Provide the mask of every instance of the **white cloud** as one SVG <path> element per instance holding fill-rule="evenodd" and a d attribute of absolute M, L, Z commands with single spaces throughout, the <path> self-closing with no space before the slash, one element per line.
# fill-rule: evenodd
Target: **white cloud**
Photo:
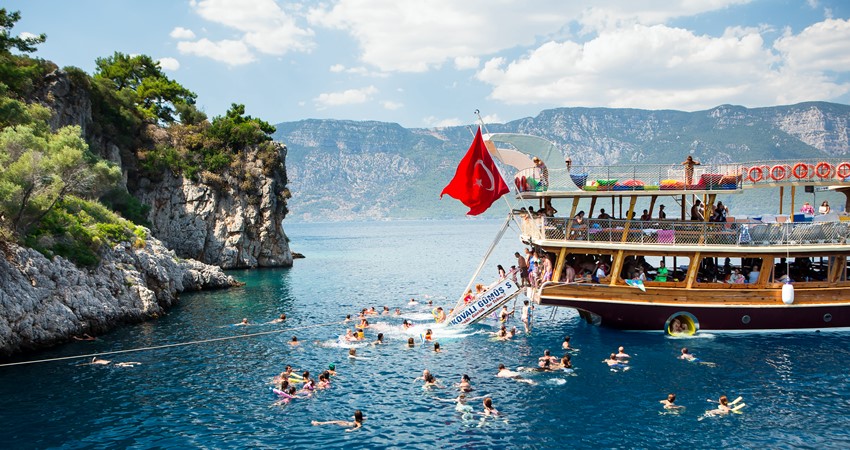
<path fill-rule="evenodd" d="M 170 32 L 169 36 L 175 39 L 186 40 L 190 40 L 195 38 L 196 36 L 192 30 L 181 27 L 176 27 Z"/>
<path fill-rule="evenodd" d="M 480 61 L 479 57 L 467 56 L 462 56 L 454 58 L 454 65 L 456 69 L 461 70 L 477 69 L 479 67 Z"/>
<path fill-rule="evenodd" d="M 158 60 L 158 61 L 162 69 L 171 71 L 175 71 L 180 68 L 180 64 L 178 60 L 174 58 L 169 57 L 165 57 Z"/>
<path fill-rule="evenodd" d="M 330 71 L 333 73 L 340 73 L 345 71 L 345 66 L 341 64 L 335 64 L 330 67 Z"/>
<path fill-rule="evenodd" d="M 647 0 L 639 2 L 624 2 L 620 0 L 528 0 L 524 2 L 494 2 L 487 0 L 469 0 L 462 2 L 451 0 L 430 0 L 425 8 L 422 3 L 391 0 L 340 0 L 329 6 L 321 6 L 311 10 L 308 17 L 311 24 L 347 31 L 359 44 L 362 61 L 383 71 L 420 72 L 439 67 L 458 58 L 479 57 L 516 47 L 532 45 L 542 39 L 559 37 L 574 21 L 588 31 L 608 28 L 613 25 L 636 23 L 658 24 L 675 17 L 690 16 L 750 1 L 746 0 Z"/>
<path fill-rule="evenodd" d="M 797 35 L 793 35 L 788 32 L 774 43 L 774 47 L 780 52 L 787 67 L 796 71 L 809 73 L 825 71 L 846 72 L 850 70 L 850 20 L 828 19 L 821 22 L 813 24 L 803 30 Z"/>
<path fill-rule="evenodd" d="M 383 101 L 381 103 L 384 108 L 388 110 L 396 110 L 401 109 L 404 105 L 403 103 L 391 101 Z"/>
<path fill-rule="evenodd" d="M 195 42 L 180 42 L 177 48 L 187 52 L 225 62 L 231 65 L 244 64 L 257 60 L 250 50 L 269 55 L 280 56 L 292 51 L 309 52 L 314 46 L 312 30 L 300 27 L 296 24 L 295 17 L 287 13 L 273 0 L 253 0 L 249 2 L 238 0 L 191 0 L 190 5 L 202 18 L 235 30 L 239 33 L 238 40 L 224 40 L 213 42 L 205 38 Z M 235 42 L 239 42 L 245 49 L 246 54 L 239 57 L 229 54 L 223 58 L 220 53 L 228 53 L 223 48 L 236 48 Z M 172 38 L 177 33 L 192 32 L 179 27 L 172 31 Z M 301 9 L 296 5 L 289 5 L 295 11 Z M 192 39 L 190 36 L 180 39 Z M 218 46 L 218 50 L 210 49 Z"/>
<path fill-rule="evenodd" d="M 347 67 L 341 64 L 334 64 L 329 68 L 330 72 L 335 73 L 345 73 L 363 76 L 367 76 L 377 78 L 385 78 L 389 77 L 389 73 L 377 72 L 371 71 L 365 67 L 361 66 L 355 67 Z"/>
<path fill-rule="evenodd" d="M 440 119 L 436 117 L 432 116 L 424 117 L 422 121 L 426 127 L 433 128 L 438 128 L 458 126 L 465 124 L 469 122 L 464 122 L 457 118 L 450 118 Z"/>
<path fill-rule="evenodd" d="M 720 37 L 697 35 L 688 30 L 660 25 L 634 25 L 606 30 L 584 43 L 569 40 L 547 42 L 512 62 L 502 57 L 490 58 L 476 75 L 478 79 L 492 86 L 491 98 L 512 104 L 572 105 L 651 108 L 702 109 L 725 103 L 761 105 L 833 98 L 849 91 L 850 86 L 830 81 L 817 70 L 850 70 L 850 55 L 839 50 L 850 48 L 850 26 L 844 21 L 828 21 L 811 26 L 796 36 L 789 35 L 777 41 L 778 55 L 765 43 L 758 29 L 729 29 Z"/>
<path fill-rule="evenodd" d="M 318 96 L 314 100 L 318 108 L 323 109 L 332 106 L 338 106 L 364 103 L 370 100 L 372 96 L 378 93 L 378 89 L 373 86 L 369 86 L 361 89 L 350 89 L 340 92 L 323 93 Z"/>
<path fill-rule="evenodd" d="M 178 42 L 178 50 L 182 53 L 205 57 L 233 66 L 248 64 L 256 60 L 244 42 L 236 40 L 224 40 L 216 42 L 204 38 L 193 42 L 188 41 Z"/>
<path fill-rule="evenodd" d="M 505 123 L 504 122 L 497 114 L 488 114 L 490 115 L 486 115 L 482 116 L 482 120 L 483 120 L 485 124 L 501 123 Z"/>

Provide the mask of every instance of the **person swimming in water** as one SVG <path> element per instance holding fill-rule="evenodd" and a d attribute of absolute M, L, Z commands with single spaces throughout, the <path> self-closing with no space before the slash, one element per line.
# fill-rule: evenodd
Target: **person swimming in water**
<path fill-rule="evenodd" d="M 404 330 L 406 330 L 412 327 L 412 323 L 409 320 L 405 319 L 404 318 L 402 325 Z"/>
<path fill-rule="evenodd" d="M 414 348 L 415 346 L 415 341 L 413 337 L 409 337 L 407 343 L 407 347 L 410 348 Z"/>
<path fill-rule="evenodd" d="M 666 400 L 661 400 L 659 401 L 663 406 L 664 409 L 673 410 L 680 409 L 684 409 L 684 407 L 679 405 L 675 405 L 676 395 L 673 393 L 669 393 Z"/>
<path fill-rule="evenodd" d="M 299 342 L 297 337 L 296 336 L 292 336 L 291 341 L 288 343 L 292 346 L 296 346 L 300 345 L 300 342 Z"/>
<path fill-rule="evenodd" d="M 716 365 L 715 363 L 703 361 L 692 353 L 691 354 L 686 346 L 681 349 L 681 353 L 678 358 L 690 362 L 694 362 L 711 367 L 715 367 Z"/>
<path fill-rule="evenodd" d="M 446 318 L 446 315 L 442 307 L 437 307 L 433 312 L 433 313 L 436 323 L 441 323 L 445 322 Z"/>
<path fill-rule="evenodd" d="M 434 342 L 434 352 L 437 353 L 441 353 L 442 351 L 439 342 Z"/>
<path fill-rule="evenodd" d="M 560 361 L 559 365 L 561 369 L 566 370 L 573 370 L 571 359 L 569 354 L 564 354 Z"/>
<path fill-rule="evenodd" d="M 401 315 L 401 311 L 399 307 L 395 308 L 395 312 L 394 315 L 399 316 Z"/>
<path fill-rule="evenodd" d="M 247 318 L 243 318 L 241 321 L 241 322 L 234 324 L 234 326 L 244 326 L 249 325 L 249 322 Z"/>
<path fill-rule="evenodd" d="M 615 369 L 621 369 L 624 371 L 629 369 L 628 362 L 627 360 L 622 360 L 617 358 L 617 354 L 612 353 L 609 358 L 602 361 L 607 364 L 612 371 L 618 371 Z"/>
<path fill-rule="evenodd" d="M 570 343 L 571 337 L 566 335 L 562 344 L 562 349 L 575 352 L 580 351 L 576 348 L 572 347 Z"/>
<path fill-rule="evenodd" d="M 496 416 L 500 415 L 499 411 L 493 407 L 492 398 L 486 397 L 483 401 L 483 408 L 484 406 L 483 414 L 486 416 Z"/>
<path fill-rule="evenodd" d="M 718 406 L 716 409 L 712 410 L 706 412 L 707 415 L 724 415 L 728 414 L 733 410 L 729 403 L 727 396 L 723 395 L 718 399 Z"/>
<path fill-rule="evenodd" d="M 344 322 L 349 322 L 353 319 L 351 319 L 351 315 L 349 314 L 348 314 L 345 319 Z"/>
<path fill-rule="evenodd" d="M 328 369 L 326 372 L 331 376 L 335 376 L 336 374 L 335 368 L 335 364 L 329 364 Z"/>
<path fill-rule="evenodd" d="M 509 378 L 519 382 L 535 385 L 537 383 L 532 380 L 524 378 L 517 372 L 512 371 L 506 368 L 504 364 L 500 364 L 498 374 L 497 372 L 496 377 L 503 378 Z"/>
<path fill-rule="evenodd" d="M 455 384 L 461 392 L 471 392 L 473 389 L 471 385 L 471 381 L 470 377 L 466 374 L 463 374 L 460 383 Z"/>
<path fill-rule="evenodd" d="M 411 305 L 416 305 L 417 303 L 417 301 L 413 298 L 411 298 L 408 304 Z"/>
<path fill-rule="evenodd" d="M 349 432 L 354 431 L 362 427 L 363 422 L 364 418 L 362 413 L 359 409 L 354 412 L 354 422 L 335 420 L 337 421 L 313 421 L 310 423 L 314 426 L 321 425 L 336 425 L 351 428 L 349 428 L 344 431 Z"/>
<path fill-rule="evenodd" d="M 422 376 L 414 378 L 413 381 L 414 382 L 422 380 L 423 382 L 429 375 L 430 377 L 431 373 L 428 369 L 424 369 L 422 375 Z"/>
<path fill-rule="evenodd" d="M 356 348 L 352 347 L 350 349 L 349 347 L 348 357 L 351 359 L 356 359 L 357 357 L 356 352 Z"/>
<path fill-rule="evenodd" d="M 550 363 L 548 364 L 557 363 L 558 361 L 557 357 L 552 356 L 549 349 L 545 349 L 544 351 L 544 355 L 538 359 L 538 366 L 542 368 L 543 366 L 544 368 L 544 363 Z"/>
<path fill-rule="evenodd" d="M 429 373 L 425 378 L 424 380 L 423 389 L 438 388 L 443 388 L 443 387 L 439 382 L 434 375 Z"/>
<path fill-rule="evenodd" d="M 384 337 L 383 333 L 378 333 L 376 340 L 371 344 L 374 345 L 379 345 L 384 344 L 383 337 L 384 339 Z"/>
<path fill-rule="evenodd" d="M 433 336 L 432 331 L 431 329 L 427 329 L 425 334 L 424 336 L 424 340 L 427 341 L 431 341 Z"/>
<path fill-rule="evenodd" d="M 621 346 L 618 348 L 618 352 L 615 356 L 617 360 L 621 362 L 628 363 L 628 360 L 631 358 L 630 355 L 624 352 L 624 348 L 625 347 Z"/>
<path fill-rule="evenodd" d="M 280 323 L 285 322 L 287 317 L 286 314 L 281 314 L 278 318 L 271 321 L 270 323 Z"/>

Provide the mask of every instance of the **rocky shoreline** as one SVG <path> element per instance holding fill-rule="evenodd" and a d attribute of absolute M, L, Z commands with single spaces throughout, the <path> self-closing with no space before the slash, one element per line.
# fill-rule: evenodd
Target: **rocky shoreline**
<path fill-rule="evenodd" d="M 189 259 L 180 259 L 157 239 L 149 238 L 143 248 L 137 249 L 128 243 L 120 244 L 103 252 L 101 265 L 90 270 L 79 268 L 69 261 L 60 257 L 49 259 L 36 251 L 10 243 L 0 243 L 0 357 L 54 346 L 86 333 L 93 335 L 100 334 L 126 323 L 139 322 L 157 317 L 176 303 L 180 292 L 233 287 L 239 284 L 235 279 L 225 274 L 221 268 Z"/>

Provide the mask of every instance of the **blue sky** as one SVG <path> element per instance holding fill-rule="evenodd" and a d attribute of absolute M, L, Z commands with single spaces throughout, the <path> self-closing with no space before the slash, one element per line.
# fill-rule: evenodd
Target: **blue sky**
<path fill-rule="evenodd" d="M 233 102 L 246 104 L 247 113 L 274 123 L 312 118 L 395 121 L 409 128 L 472 124 L 476 108 L 490 122 L 502 122 L 535 115 L 543 109 L 572 106 L 699 110 L 726 103 L 755 107 L 819 100 L 850 104 L 850 2 L 843 0 L 523 0 L 420 0 L 333 0 L 318 2 L 259 0 L 6 0 L 3 7 L 23 14 L 13 33 L 47 33 L 48 39 L 35 55 L 92 73 L 95 59 L 119 51 L 130 54 L 146 54 L 160 61 L 168 75 L 198 94 L 198 103 L 209 116 L 222 115 Z"/>

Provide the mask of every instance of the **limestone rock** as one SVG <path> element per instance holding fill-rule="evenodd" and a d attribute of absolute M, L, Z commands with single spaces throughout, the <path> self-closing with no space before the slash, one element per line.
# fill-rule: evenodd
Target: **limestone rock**
<path fill-rule="evenodd" d="M 137 322 L 160 315 L 176 302 L 180 292 L 196 290 L 224 288 L 236 285 L 236 281 L 219 268 L 191 260 L 181 260 L 158 240 L 149 238 L 144 249 L 136 249 L 128 244 L 118 245 L 104 253 L 102 263 L 93 270 L 80 269 L 64 258 L 56 257 L 50 260 L 34 250 L 0 242 L 0 355 L 8 355 L 22 351 L 47 347 L 69 340 L 73 336 L 85 333 L 97 334 L 127 322 Z"/>

